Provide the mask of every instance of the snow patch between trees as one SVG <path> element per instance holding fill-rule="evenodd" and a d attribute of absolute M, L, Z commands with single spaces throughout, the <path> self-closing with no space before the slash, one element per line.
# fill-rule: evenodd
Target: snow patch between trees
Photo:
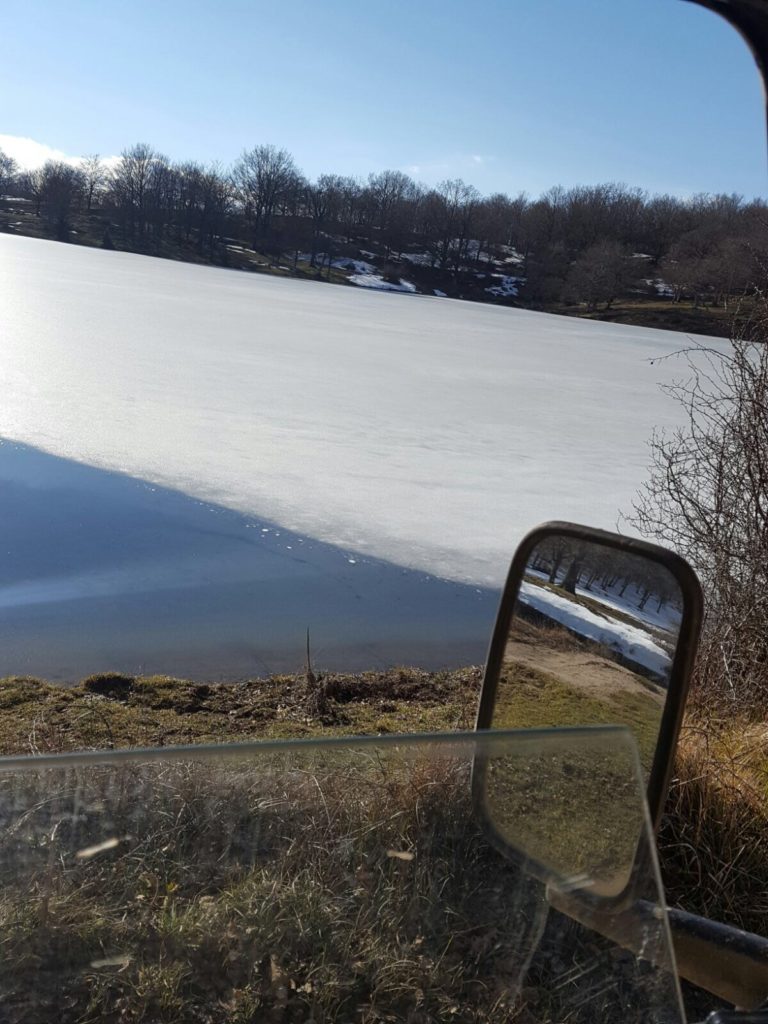
<path fill-rule="evenodd" d="M 410 282 L 402 280 L 397 283 L 386 281 L 381 275 L 367 274 L 357 274 L 350 276 L 349 281 L 353 284 L 363 287 L 384 291 L 392 291 L 414 293 L 417 291 L 416 286 Z"/>
<path fill-rule="evenodd" d="M 603 617 L 576 602 L 553 593 L 545 588 L 524 581 L 521 585 L 519 599 L 526 605 L 556 621 L 575 633 L 612 649 L 626 658 L 642 666 L 661 678 L 667 678 L 670 667 L 670 656 L 656 643 L 648 632 L 607 616 Z"/>

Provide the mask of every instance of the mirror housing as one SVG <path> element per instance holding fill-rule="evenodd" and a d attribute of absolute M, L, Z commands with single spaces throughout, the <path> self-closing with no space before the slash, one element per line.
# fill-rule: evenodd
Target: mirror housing
<path fill-rule="evenodd" d="M 740 33 L 750 49 L 757 65 L 763 84 L 765 96 L 768 102 L 768 6 L 764 0 L 690 0 L 688 1 L 708 9 L 719 15 Z M 765 113 L 768 119 L 768 105 Z"/>
<path fill-rule="evenodd" d="M 667 671 L 665 693 L 647 780 L 647 796 L 653 827 L 657 827 L 664 806 L 679 732 L 701 628 L 703 600 L 700 584 L 693 570 L 683 558 L 659 546 L 640 540 L 566 522 L 550 522 L 536 528 L 524 538 L 514 555 L 500 603 L 486 664 L 479 704 L 476 729 L 517 727 L 509 722 L 494 725 L 494 715 L 510 632 L 527 568 L 532 555 L 557 541 L 566 540 L 573 550 L 603 551 L 608 555 L 625 557 L 664 573 L 679 587 L 680 619 L 674 651 Z M 598 722 L 576 720 L 545 724 L 569 727 L 625 724 L 618 717 L 614 722 L 604 717 Z M 565 582 L 565 590 L 572 590 Z"/>

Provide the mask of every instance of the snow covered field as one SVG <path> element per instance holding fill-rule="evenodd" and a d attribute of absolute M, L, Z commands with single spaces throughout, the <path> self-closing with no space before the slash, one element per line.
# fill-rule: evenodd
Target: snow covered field
<path fill-rule="evenodd" d="M 105 593 L 134 601 L 135 637 L 146 637 L 140 660 L 147 670 L 189 648 L 170 627 L 153 626 L 153 608 L 174 609 L 175 595 L 198 587 L 194 650 L 215 652 L 220 675 L 244 673 L 251 654 L 235 654 L 245 635 L 256 638 L 266 652 L 250 671 L 300 664 L 300 637 L 315 615 L 323 619 L 330 662 L 373 660 L 374 652 L 347 657 L 353 646 L 345 595 L 354 591 L 355 620 L 382 661 L 417 661 L 422 639 L 425 664 L 482 656 L 494 612 L 494 597 L 514 546 L 526 530 L 545 518 L 566 518 L 612 529 L 647 471 L 646 441 L 653 426 L 672 422 L 676 410 L 656 387 L 681 371 L 672 361 L 650 362 L 687 342 L 679 335 L 419 296 L 271 278 L 0 235 L 0 436 L 30 447 L 0 449 L 0 526 L 12 524 L 12 556 L 0 562 L 0 672 L 37 671 L 61 664 L 55 646 L 65 634 L 74 653 L 62 675 L 125 665 L 118 610 L 100 617 L 98 664 L 84 664 L 92 639 L 77 638 L 79 601 L 94 610 Z M 124 543 L 111 531 L 121 487 L 159 487 L 156 503 L 141 503 L 140 531 L 125 523 Z M 222 644 L 222 586 L 250 586 L 237 636 Z M 105 524 L 89 555 L 87 534 L 68 547 L 85 507 Z M 273 619 L 260 618 L 278 589 L 281 613 L 293 632 L 289 651 Z M 56 546 L 45 542 L 47 508 L 71 513 L 70 531 L 61 523 Z M 401 579 L 407 612 L 397 624 L 395 576 Z M 309 545 L 315 553 L 301 562 L 296 547 Z M 186 536 L 171 557 L 169 537 Z M 277 561 L 262 557 L 265 536 Z M 245 558 L 231 554 L 231 532 Z M 455 638 L 462 650 L 438 651 Z M 209 516 L 204 529 L 191 506 Z"/>

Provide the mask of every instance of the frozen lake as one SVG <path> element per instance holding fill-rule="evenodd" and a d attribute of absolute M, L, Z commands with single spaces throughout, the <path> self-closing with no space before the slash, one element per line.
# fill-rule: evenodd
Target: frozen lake
<path fill-rule="evenodd" d="M 611 529 L 646 475 L 650 430 L 673 421 L 677 410 L 657 387 L 682 372 L 674 361 L 650 362 L 688 343 L 685 336 L 429 297 L 380 293 L 234 272 L 0 235 L 0 437 L 0 645 L 0 673 L 29 672 L 64 679 L 107 668 L 225 678 L 301 667 L 303 636 L 309 626 L 320 662 L 329 667 L 371 667 L 408 661 L 428 666 L 482 660 L 500 586 L 514 545 L 529 528 L 547 518 L 570 519 Z"/>

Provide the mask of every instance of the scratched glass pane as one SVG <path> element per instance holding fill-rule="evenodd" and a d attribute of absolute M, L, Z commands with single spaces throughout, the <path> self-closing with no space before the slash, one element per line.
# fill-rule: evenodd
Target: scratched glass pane
<path fill-rule="evenodd" d="M 637 844 L 637 866 L 620 898 L 597 905 L 582 872 L 583 885 L 546 883 L 529 857 L 511 855 L 519 838 L 513 821 L 492 829 L 471 778 L 473 765 L 495 770 L 542 757 L 542 735 L 534 732 L 264 744 L 233 747 L 121 752 L 0 761 L 0 1018 L 4 1024 L 101 1021 L 232 1022 L 521 1022 L 672 1022 L 683 1021 L 639 778 L 627 779 L 619 794 L 641 826 Z M 628 733 L 581 729 L 583 757 L 594 746 L 633 749 Z M 561 807 L 565 819 L 579 807 Z M 571 758 L 576 734 L 569 732 Z"/>

